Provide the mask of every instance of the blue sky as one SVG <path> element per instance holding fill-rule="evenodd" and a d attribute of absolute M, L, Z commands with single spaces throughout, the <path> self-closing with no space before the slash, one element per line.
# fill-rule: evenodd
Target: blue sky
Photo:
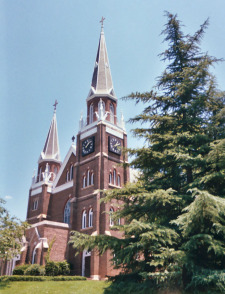
<path fill-rule="evenodd" d="M 64 158 L 71 144 L 71 137 L 77 134 L 81 110 L 86 113 L 86 99 L 90 86 L 100 31 L 100 20 L 103 15 L 106 19 L 104 27 L 109 58 L 115 91 L 118 98 L 122 97 L 134 91 L 149 91 L 155 84 L 156 78 L 164 70 L 165 65 L 157 55 L 165 49 L 166 44 L 162 42 L 163 38 L 160 34 L 166 21 L 164 11 L 176 13 L 184 25 L 184 32 L 193 34 L 206 19 L 210 17 L 210 25 L 202 42 L 202 50 L 219 58 L 225 58 L 225 0 L 123 0 L 28 0 L 0 1 L 0 138 L 0 197 L 7 200 L 6 206 L 11 214 L 25 220 L 28 196 L 32 176 L 44 144 L 53 114 L 53 102 L 58 99 L 57 117 L 61 157 Z M 126 120 L 142 110 L 141 106 L 136 107 L 132 103 L 119 100 L 118 109 L 123 111 Z M 218 86 L 221 90 L 225 90 L 225 63 L 220 63 L 212 70 L 217 78 Z M 127 124 L 129 146 L 137 146 L 137 140 L 131 136 L 130 129 L 134 126 Z"/>

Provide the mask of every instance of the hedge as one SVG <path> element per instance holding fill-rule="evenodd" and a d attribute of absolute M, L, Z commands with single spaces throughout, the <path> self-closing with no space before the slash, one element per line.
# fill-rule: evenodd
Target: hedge
<path fill-rule="evenodd" d="M 78 276 L 25 276 L 17 275 L 14 275 L 10 276 L 0 276 L 0 282 L 17 281 L 73 281 L 86 280 L 86 277 Z"/>

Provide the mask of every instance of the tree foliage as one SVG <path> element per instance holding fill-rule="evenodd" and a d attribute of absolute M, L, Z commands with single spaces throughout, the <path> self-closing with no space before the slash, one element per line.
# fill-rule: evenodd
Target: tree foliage
<path fill-rule="evenodd" d="M 8 212 L 4 207 L 4 203 L 5 203 L 1 198 L 0 200 L 0 259 L 5 260 L 9 260 L 20 254 L 20 250 L 22 246 L 22 240 L 24 233 L 25 229 L 29 226 L 26 222 L 22 222 L 15 217 L 11 217 Z"/>
<path fill-rule="evenodd" d="M 164 41 L 168 43 L 168 47 L 160 56 L 162 61 L 166 62 L 166 69 L 158 79 L 155 87 L 149 92 L 142 93 L 136 92 L 124 98 L 145 104 L 143 112 L 130 119 L 130 123 L 139 123 L 138 127 L 133 130 L 134 135 L 145 140 L 145 146 L 126 150 L 135 157 L 130 164 L 141 172 L 138 184 L 127 186 L 119 190 L 112 190 L 107 192 L 104 201 L 118 200 L 122 208 L 114 214 L 115 219 L 125 218 L 125 225 L 114 228 L 123 231 L 123 239 L 107 236 L 93 236 L 83 235 L 77 232 L 71 237 L 71 241 L 78 250 L 92 250 L 96 247 L 101 253 L 110 248 L 114 254 L 114 263 L 128 273 L 135 273 L 145 279 L 150 278 L 161 273 L 175 272 L 183 270 L 183 278 L 185 286 L 192 283 L 192 277 L 196 276 L 196 269 L 207 270 L 225 270 L 225 252 L 224 248 L 225 216 L 225 190 L 224 174 L 225 160 L 225 104 L 224 93 L 218 90 L 216 86 L 215 78 L 210 71 L 210 67 L 221 60 L 201 51 L 200 44 L 208 24 L 208 19 L 203 23 L 198 31 L 192 35 L 186 34 L 182 31 L 182 26 L 176 15 L 166 13 L 167 22 L 163 31 Z M 192 273 L 185 271 L 185 266 L 192 269 Z"/>

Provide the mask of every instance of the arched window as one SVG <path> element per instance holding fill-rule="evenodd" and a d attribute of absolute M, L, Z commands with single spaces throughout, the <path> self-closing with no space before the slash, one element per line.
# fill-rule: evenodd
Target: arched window
<path fill-rule="evenodd" d="M 112 173 L 110 171 L 109 176 L 109 182 L 111 185 L 112 181 Z"/>
<path fill-rule="evenodd" d="M 71 205 L 70 200 L 68 200 L 64 209 L 64 223 L 70 224 L 70 217 Z"/>
<path fill-rule="evenodd" d="M 32 258 L 32 264 L 35 264 L 36 263 L 37 251 L 36 253 L 37 248 L 35 247 L 33 251 Z"/>
<path fill-rule="evenodd" d="M 118 221 L 118 225 L 121 225 L 121 219 L 119 217 Z"/>
<path fill-rule="evenodd" d="M 94 113 L 94 108 L 93 104 L 91 104 L 89 110 L 89 124 L 93 123 Z"/>
<path fill-rule="evenodd" d="M 35 199 L 33 202 L 33 210 L 37 210 L 38 206 L 38 199 Z"/>
<path fill-rule="evenodd" d="M 54 174 L 57 175 L 58 171 L 57 167 L 55 165 L 54 170 Z"/>
<path fill-rule="evenodd" d="M 113 175 L 113 184 L 116 185 L 116 170 L 114 168 Z"/>
<path fill-rule="evenodd" d="M 87 174 L 87 186 L 91 185 L 90 184 L 90 171 L 88 169 Z"/>
<path fill-rule="evenodd" d="M 46 166 L 47 172 L 50 173 L 50 166 L 47 162 Z"/>
<path fill-rule="evenodd" d="M 85 229 L 86 228 L 86 224 L 87 216 L 86 210 L 84 210 L 82 214 L 82 229 Z"/>
<path fill-rule="evenodd" d="M 106 102 L 102 101 L 103 111 L 103 116 L 105 113 L 105 103 Z M 100 113 L 100 107 L 101 101 L 99 101 L 98 106 L 98 113 Z"/>
<path fill-rule="evenodd" d="M 38 182 L 41 181 L 42 181 L 42 167 L 40 167 L 39 173 Z"/>
<path fill-rule="evenodd" d="M 91 176 L 91 185 L 94 185 L 94 173 L 92 171 Z"/>
<path fill-rule="evenodd" d="M 70 169 L 70 180 L 73 180 L 73 168 L 74 170 L 73 164 L 71 164 Z"/>
<path fill-rule="evenodd" d="M 69 171 L 67 171 L 66 178 L 67 183 L 68 182 L 70 177 L 69 176 Z"/>
<path fill-rule="evenodd" d="M 109 225 L 112 226 L 114 225 L 114 222 L 112 216 L 114 211 L 113 208 L 110 208 L 109 214 L 110 220 L 109 221 Z"/>
<path fill-rule="evenodd" d="M 113 123 L 114 123 L 114 107 L 112 103 L 110 103 L 110 122 Z"/>
<path fill-rule="evenodd" d="M 83 176 L 83 188 L 87 187 L 86 186 L 86 176 Z"/>
<path fill-rule="evenodd" d="M 92 207 L 89 211 L 89 227 L 93 227 L 93 210 Z"/>
<path fill-rule="evenodd" d="M 121 180 L 120 175 L 118 175 L 117 180 L 117 185 L 120 186 L 121 186 Z"/>

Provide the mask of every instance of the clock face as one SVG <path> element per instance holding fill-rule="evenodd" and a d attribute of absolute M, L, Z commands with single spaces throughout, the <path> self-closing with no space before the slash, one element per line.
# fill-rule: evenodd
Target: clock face
<path fill-rule="evenodd" d="M 85 139 L 82 143 L 82 156 L 85 156 L 93 152 L 94 152 L 94 137 L 89 137 L 91 138 Z"/>
<path fill-rule="evenodd" d="M 121 155 L 121 145 L 122 147 L 121 141 L 120 139 L 115 137 L 109 136 L 109 151 L 110 151 L 119 155 Z"/>

